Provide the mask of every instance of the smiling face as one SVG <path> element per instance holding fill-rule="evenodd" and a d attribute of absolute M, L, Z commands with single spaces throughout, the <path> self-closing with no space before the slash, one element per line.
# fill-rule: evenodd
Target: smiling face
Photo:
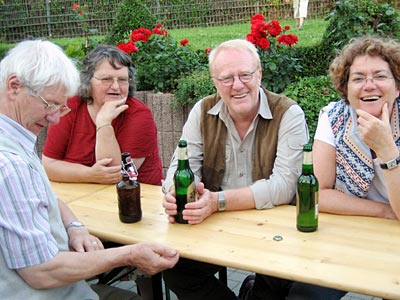
<path fill-rule="evenodd" d="M 91 80 L 92 90 L 92 94 L 94 105 L 98 106 L 102 106 L 105 102 L 110 101 L 118 100 L 127 98 L 129 90 L 129 85 L 119 84 L 115 79 L 112 84 L 105 84 L 99 79 L 110 78 L 129 78 L 128 72 L 128 68 L 121 65 L 116 65 L 120 68 L 116 69 L 106 60 L 103 60 L 97 67 L 95 71 Z"/>
<path fill-rule="evenodd" d="M 389 113 L 391 113 L 394 101 L 399 95 L 399 90 L 393 77 L 389 64 L 380 57 L 376 56 L 363 55 L 355 58 L 350 68 L 348 86 L 348 92 L 347 96 L 351 106 L 356 109 L 361 109 L 376 117 L 380 117 L 382 110 L 383 103 L 388 103 Z"/>
<path fill-rule="evenodd" d="M 229 48 L 218 53 L 214 60 L 213 67 L 213 81 L 229 112 L 233 119 L 251 119 L 256 115 L 259 104 L 259 88 L 261 84 L 261 71 L 258 67 L 256 62 L 251 54 L 247 50 Z M 249 81 L 244 83 L 239 79 L 238 74 L 254 73 L 253 77 Z M 231 86 L 225 86 L 222 81 L 217 79 L 222 79 L 233 76 L 234 76 L 234 80 Z"/>

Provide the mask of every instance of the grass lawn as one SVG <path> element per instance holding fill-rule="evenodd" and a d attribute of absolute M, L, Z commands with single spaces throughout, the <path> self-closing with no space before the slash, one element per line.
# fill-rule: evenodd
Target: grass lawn
<path fill-rule="evenodd" d="M 243 24 L 237 24 L 212 27 L 200 27 L 180 29 L 174 29 L 168 30 L 169 34 L 178 42 L 183 39 L 189 39 L 189 45 L 193 50 L 211 48 L 226 40 L 238 38 L 245 38 L 248 33 L 250 33 L 250 22 Z M 321 40 L 328 22 L 321 19 L 306 19 L 303 30 L 294 29 L 295 22 L 293 18 L 288 20 L 279 20 L 282 27 L 288 25 L 292 28 L 287 32 L 297 35 L 299 38 L 298 46 L 310 46 L 318 44 Z M 57 39 L 53 39 L 51 40 L 65 49 L 70 44 L 80 44 L 84 40 L 81 38 L 59 38 Z M 4 48 L 7 49 L 11 47 L 11 44 L 0 44 L 0 52 L 4 52 Z M 101 36 L 94 38 L 101 40 Z"/>
<path fill-rule="evenodd" d="M 225 26 L 209 27 L 190 28 L 182 29 L 174 29 L 168 30 L 170 35 L 176 40 L 179 41 L 183 39 L 189 39 L 189 45 L 194 49 L 201 49 L 212 48 L 224 41 L 237 38 L 245 38 L 248 33 L 250 33 L 250 23 L 245 23 L 246 24 L 223 25 Z M 295 22 L 293 18 L 288 20 L 279 20 L 282 27 L 288 25 L 292 28 L 287 32 L 297 35 L 299 38 L 298 46 L 310 46 L 318 44 L 321 40 L 326 27 L 328 23 L 327 21 L 319 19 L 309 19 L 305 21 L 303 30 L 294 29 Z"/>

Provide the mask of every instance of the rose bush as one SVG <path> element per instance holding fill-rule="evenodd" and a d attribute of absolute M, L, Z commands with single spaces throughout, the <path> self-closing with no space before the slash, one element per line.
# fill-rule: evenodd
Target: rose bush
<path fill-rule="evenodd" d="M 131 55 L 133 63 L 136 69 L 137 90 L 149 90 L 165 92 L 170 92 L 175 91 L 179 78 L 196 70 L 202 68 L 202 61 L 204 60 L 201 56 L 200 52 L 190 50 L 188 46 L 189 41 L 185 39 L 179 42 L 170 37 L 167 31 L 163 29 L 161 24 L 157 24 L 153 30 L 145 28 L 139 28 L 132 31 L 127 42 L 118 44 L 117 47 L 122 50 Z"/>
<path fill-rule="evenodd" d="M 72 10 L 74 14 L 74 18 L 80 23 L 82 30 L 84 39 L 84 43 L 80 46 L 85 55 L 86 54 L 96 46 L 100 43 L 95 39 L 90 37 L 90 35 L 93 35 L 98 34 L 98 30 L 95 28 L 89 28 L 88 17 L 88 8 L 89 8 L 87 4 L 81 5 L 74 3 L 72 6 Z M 79 51 L 79 49 L 75 49 L 75 51 Z"/>
<path fill-rule="evenodd" d="M 132 31 L 127 42 L 117 44 L 118 48 L 131 55 L 136 71 L 137 90 L 149 90 L 165 92 L 173 92 L 178 88 L 178 81 L 183 80 L 195 71 L 208 70 L 207 56 L 211 49 L 207 48 L 203 51 L 191 51 L 190 42 L 186 39 L 177 42 L 163 29 L 161 24 L 157 24 L 152 30 L 145 28 L 139 28 Z M 295 80 L 302 70 L 300 63 L 294 53 L 294 46 L 298 40 L 297 35 L 289 34 L 290 26 L 281 27 L 278 21 L 265 22 L 264 16 L 256 13 L 251 20 L 251 31 L 246 38 L 258 48 L 263 71 L 262 83 L 268 89 L 274 92 L 282 92 L 286 86 Z M 179 93 L 185 98 L 186 93 Z M 186 83 L 180 86 L 188 86 Z"/>
<path fill-rule="evenodd" d="M 298 36 L 291 34 L 286 34 L 286 32 L 290 30 L 290 26 L 281 27 L 279 21 L 273 20 L 267 23 L 263 15 L 259 14 L 254 14 L 251 20 L 251 32 L 247 35 L 246 39 L 251 42 L 257 47 L 261 62 L 263 72 L 262 83 L 268 90 L 279 93 L 283 91 L 287 85 L 295 81 L 296 77 L 301 75 L 302 68 L 298 58 L 296 56 L 293 47 L 298 41 Z"/>

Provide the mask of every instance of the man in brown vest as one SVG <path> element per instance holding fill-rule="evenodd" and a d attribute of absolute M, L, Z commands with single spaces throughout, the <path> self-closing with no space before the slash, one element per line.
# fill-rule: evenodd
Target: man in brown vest
<path fill-rule="evenodd" d="M 182 138 L 187 141 L 190 165 L 196 177 L 198 201 L 186 204 L 182 217 L 190 224 L 198 224 L 214 213 L 231 210 L 266 209 L 291 202 L 295 194 L 296 182 L 301 172 L 303 146 L 308 140 L 308 133 L 304 113 L 296 103 L 284 96 L 267 91 L 261 86 L 262 72 L 260 60 L 255 46 L 246 40 L 233 40 L 222 43 L 209 54 L 209 68 L 217 93 L 200 100 L 193 108 L 183 129 Z M 213 276 L 222 267 L 181 258 L 177 265 L 172 269 L 164 272 L 164 279 L 180 300 L 233 300 L 238 298 L 230 289 Z M 177 209 L 173 181 L 173 175 L 177 166 L 177 151 L 176 151 L 162 188 L 166 193 L 163 205 L 170 220 L 173 224 Z M 275 290 L 275 279 L 257 275 L 255 282 L 271 282 Z M 264 291 L 265 283 L 260 285 Z"/>

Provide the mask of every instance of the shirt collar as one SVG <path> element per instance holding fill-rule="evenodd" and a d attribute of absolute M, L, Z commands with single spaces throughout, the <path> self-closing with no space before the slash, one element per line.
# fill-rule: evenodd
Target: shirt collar
<path fill-rule="evenodd" d="M 17 142 L 27 150 L 31 152 L 35 150 L 35 145 L 37 137 L 31 132 L 18 123 L 12 119 L 5 115 L 0 113 L 0 131 L 6 134 Z"/>

